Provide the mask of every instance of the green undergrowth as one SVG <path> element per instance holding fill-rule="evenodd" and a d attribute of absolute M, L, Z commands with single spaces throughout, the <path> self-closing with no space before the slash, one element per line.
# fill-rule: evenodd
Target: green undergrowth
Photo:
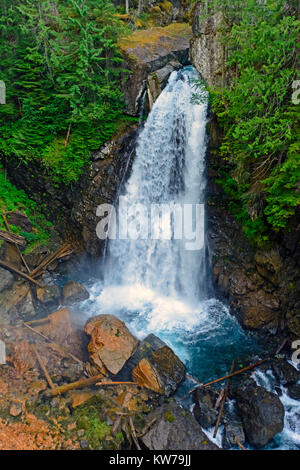
<path fill-rule="evenodd" d="M 90 448 L 99 450 L 106 449 L 119 449 L 124 440 L 122 432 L 112 433 L 112 427 L 107 424 L 105 417 L 106 416 L 101 414 L 101 407 L 103 404 L 99 397 L 94 397 L 90 399 L 83 405 L 75 409 L 73 416 L 76 420 L 77 428 L 84 430 L 84 438 L 88 443 Z"/>
<path fill-rule="evenodd" d="M 49 241 L 52 224 L 46 220 L 45 216 L 41 213 L 37 203 L 28 197 L 24 191 L 16 188 L 7 178 L 2 166 L 0 164 L 0 214 L 17 210 L 25 213 L 33 224 L 32 232 L 25 232 L 18 226 L 10 225 L 10 230 L 15 233 L 25 237 L 27 244 L 25 251 L 25 253 L 29 253 L 33 249 L 39 244 L 44 245 Z M 3 217 L 0 217 L 0 230 L 6 230 Z"/>
<path fill-rule="evenodd" d="M 288 9 L 286 0 L 267 0 L 260 2 L 253 0 L 244 0 L 236 4 L 229 0 L 212 0 L 210 4 L 223 13 L 223 21 L 219 27 L 219 35 L 227 57 L 224 67 L 224 77 L 229 76 L 228 83 L 224 79 L 222 85 L 209 87 L 212 109 L 216 116 L 224 137 L 217 154 L 219 161 L 219 182 L 228 196 L 229 208 L 236 217 L 250 241 L 257 245 L 262 246 L 275 238 L 284 230 L 288 230 L 300 204 L 300 161 L 299 156 L 300 116 L 299 93 L 295 92 L 295 85 L 299 79 L 297 43 L 299 37 L 300 23 L 297 17 L 297 1 L 290 1 Z"/>

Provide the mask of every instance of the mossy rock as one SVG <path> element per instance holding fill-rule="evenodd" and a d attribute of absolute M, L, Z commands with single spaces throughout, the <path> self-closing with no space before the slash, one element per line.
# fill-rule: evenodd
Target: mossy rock
<path fill-rule="evenodd" d="M 153 6 L 150 11 L 151 15 L 156 17 L 158 16 L 162 16 L 162 12 L 161 8 L 157 5 L 155 6 Z"/>
<path fill-rule="evenodd" d="M 115 435 L 113 435 L 111 426 L 108 425 L 106 421 L 106 416 L 103 410 L 107 409 L 108 403 L 105 404 L 102 398 L 98 396 L 94 396 L 76 409 L 74 413 L 78 429 L 84 429 L 84 437 L 87 441 L 91 449 L 118 450 L 123 442 L 124 441 L 123 434 L 119 432 Z"/>
<path fill-rule="evenodd" d="M 159 6 L 161 10 L 169 15 L 170 15 L 171 11 L 173 7 L 172 3 L 167 0 L 163 0 L 165 1 L 159 3 Z"/>

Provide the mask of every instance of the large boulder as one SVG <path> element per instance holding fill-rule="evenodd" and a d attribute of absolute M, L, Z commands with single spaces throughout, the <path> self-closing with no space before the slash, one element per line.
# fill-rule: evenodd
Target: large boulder
<path fill-rule="evenodd" d="M 241 418 L 246 437 L 249 443 L 256 447 L 263 447 L 271 441 L 276 434 L 282 431 L 284 424 L 284 408 L 280 400 L 276 394 L 268 391 L 262 387 L 256 385 L 252 379 L 245 378 L 241 380 L 240 384 L 231 391 L 231 395 L 236 399 L 237 412 Z"/>
<path fill-rule="evenodd" d="M 29 288 L 28 291 L 24 298 L 17 304 L 16 308 L 19 315 L 22 319 L 26 320 L 31 318 L 35 316 L 36 315 L 36 311 L 32 294 Z"/>
<path fill-rule="evenodd" d="M 155 419 L 155 423 L 150 429 L 142 438 L 143 443 L 149 450 L 217 450 L 218 448 L 215 444 L 210 441 L 197 422 L 190 411 L 182 408 L 174 401 L 167 403 L 156 409 L 148 415 L 149 423 Z"/>
<path fill-rule="evenodd" d="M 84 330 L 91 338 L 88 348 L 92 361 L 102 372 L 106 369 L 113 374 L 117 374 L 121 370 L 125 363 L 134 353 L 138 345 L 138 341 L 130 332 L 124 323 L 116 317 L 112 315 L 107 315 L 103 314 L 91 318 L 86 324 Z"/>
<path fill-rule="evenodd" d="M 83 301 L 89 298 L 89 294 L 85 287 L 78 283 L 74 281 L 70 281 L 64 285 L 62 295 L 62 300 L 64 305 L 69 305 L 74 303 Z"/>
<path fill-rule="evenodd" d="M 167 345 L 160 338 L 153 334 L 149 334 L 139 343 L 137 348 L 135 352 L 126 362 L 123 367 L 117 375 L 115 380 L 122 381 L 132 381 L 132 371 L 139 363 L 143 358 L 147 358 L 154 352 Z"/>
<path fill-rule="evenodd" d="M 147 358 L 143 358 L 134 369 L 132 372 L 132 376 L 133 380 L 143 387 L 147 388 L 157 393 L 164 395 L 169 396 L 175 392 L 179 385 L 185 378 L 186 370 L 185 366 L 182 362 L 169 347 L 165 345 L 161 348 L 151 353 Z"/>
<path fill-rule="evenodd" d="M 45 308 L 52 310 L 58 307 L 60 298 L 60 290 L 58 286 L 54 285 L 50 286 L 46 286 L 42 288 L 37 288 L 36 292 L 37 296 L 37 298 Z"/>
<path fill-rule="evenodd" d="M 198 422 L 203 428 L 209 428 L 215 424 L 218 416 L 218 411 L 214 407 L 218 396 L 217 392 L 208 387 L 203 388 L 197 388 L 193 395 L 195 405 L 193 409 L 193 413 L 195 418 Z"/>
<path fill-rule="evenodd" d="M 82 330 L 82 326 L 80 318 L 75 312 L 68 308 L 62 308 L 57 311 L 52 313 L 44 319 L 44 322 L 37 325 L 35 327 L 38 331 L 45 335 L 56 343 L 66 348 L 66 350 L 72 353 L 81 360 L 83 361 L 87 360 L 87 340 L 86 336 Z"/>
<path fill-rule="evenodd" d="M 0 268 L 0 292 L 11 288 L 13 284 L 14 280 L 14 278 L 12 274 L 7 270 L 2 268 Z"/>
<path fill-rule="evenodd" d="M 271 364 L 273 372 L 276 378 L 279 382 L 280 384 L 287 385 L 295 384 L 299 379 L 300 381 L 300 372 L 294 367 L 284 359 L 278 358 L 279 359 L 274 359 Z"/>
<path fill-rule="evenodd" d="M 236 418 L 230 420 L 230 421 L 225 423 L 224 427 L 224 431 L 222 437 L 222 447 L 225 449 L 229 449 L 237 445 L 236 440 L 237 439 L 242 444 L 246 443 L 245 442 L 245 435 L 242 424 L 240 420 Z"/>

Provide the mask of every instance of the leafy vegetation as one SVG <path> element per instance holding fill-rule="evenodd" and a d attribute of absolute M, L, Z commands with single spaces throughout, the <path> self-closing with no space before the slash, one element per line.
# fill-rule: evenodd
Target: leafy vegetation
<path fill-rule="evenodd" d="M 230 207 L 239 220 L 250 239 L 259 244 L 266 242 L 271 229 L 275 232 L 285 228 L 300 202 L 299 180 L 300 182 L 299 129 L 300 106 L 292 103 L 293 81 L 297 79 L 297 65 L 296 42 L 299 35 L 299 22 L 296 18 L 296 2 L 287 2 L 283 0 L 245 0 L 237 3 L 226 0 L 214 0 L 215 8 L 223 10 L 224 20 L 220 30 L 228 56 L 226 66 L 228 71 L 233 77 L 232 86 L 210 89 L 213 109 L 225 135 L 218 155 L 226 162 L 225 171 L 221 172 L 219 181 L 230 198 Z"/>
<path fill-rule="evenodd" d="M 123 433 L 119 432 L 113 435 L 111 426 L 109 426 L 104 418 L 105 414 L 101 413 L 101 401 L 97 396 L 90 399 L 83 405 L 77 408 L 74 413 L 74 416 L 76 420 L 78 429 L 84 430 L 84 437 L 87 441 L 91 449 L 118 449 L 124 440 Z"/>
<path fill-rule="evenodd" d="M 0 0 L 0 46 L 1 56 L 0 80 L 5 80 L 7 93 L 7 104 L 0 106 L 0 156 L 7 158 L 13 158 L 29 164 L 34 159 L 40 160 L 54 180 L 63 181 L 67 184 L 77 179 L 83 167 L 89 160 L 90 152 L 97 149 L 112 136 L 124 119 L 122 112 L 123 107 L 122 96 L 119 86 L 125 72 L 121 66 L 122 59 L 117 44 L 119 37 L 126 32 L 121 22 L 115 15 L 115 9 L 110 0 Z"/>
<path fill-rule="evenodd" d="M 5 174 L 2 167 L 0 165 L 0 212 L 2 213 L 19 210 L 26 214 L 34 226 L 31 233 L 23 232 L 21 228 L 17 226 L 11 225 L 10 226 L 11 231 L 25 237 L 27 241 L 28 245 L 26 249 L 27 253 L 38 243 L 42 244 L 46 243 L 50 235 L 49 231 L 52 226 L 41 213 L 37 205 L 33 200 L 29 199 L 23 190 L 19 190 L 6 179 Z M 6 230 L 2 216 L 0 218 L 0 229 Z"/>

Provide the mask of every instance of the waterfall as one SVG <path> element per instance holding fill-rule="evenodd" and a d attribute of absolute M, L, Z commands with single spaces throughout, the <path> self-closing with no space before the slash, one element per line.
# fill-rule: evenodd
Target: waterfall
<path fill-rule="evenodd" d="M 206 181 L 205 170 L 207 107 L 208 97 L 205 89 L 200 89 L 198 102 L 192 102 L 193 90 L 193 81 L 198 75 L 192 67 L 185 67 L 182 71 L 172 73 L 166 87 L 156 101 L 138 138 L 136 152 L 131 174 L 127 182 L 119 188 L 116 206 L 118 217 L 110 217 L 109 231 L 119 236 L 107 241 L 103 278 L 89 286 L 90 298 L 81 305 L 82 312 L 89 315 L 113 314 L 122 319 L 140 340 L 150 333 L 156 334 L 170 346 L 186 364 L 188 372 L 202 382 L 212 380 L 229 372 L 234 357 L 245 364 L 255 353 L 265 357 L 265 352 L 250 332 L 243 331 L 236 319 L 222 302 L 210 296 L 210 275 L 206 267 L 205 242 L 206 231 L 204 206 Z M 291 400 L 283 389 L 282 401 L 286 409 L 285 429 L 268 446 L 278 448 L 295 448 L 299 445 L 298 402 Z M 202 209 L 198 212 L 189 209 L 185 215 L 183 225 L 196 228 L 199 245 L 196 250 L 187 249 L 187 240 L 176 236 L 175 212 L 163 211 L 171 207 L 192 208 L 198 203 Z M 129 212 L 128 227 L 132 237 L 121 237 L 122 227 L 117 223 L 125 209 Z M 148 219 L 153 207 L 159 207 L 161 218 Z M 266 373 L 256 375 L 257 381 L 263 380 L 263 384 L 270 379 Z M 178 393 L 184 396 L 186 392 L 184 384 Z M 152 235 L 169 235 L 165 239 Z"/>
<path fill-rule="evenodd" d="M 118 192 L 116 206 L 118 217 L 109 216 L 109 234 L 117 234 L 116 239 L 109 239 L 106 249 L 103 278 L 90 287 L 90 299 L 84 307 L 89 315 L 104 313 L 114 314 L 127 323 L 133 333 L 142 338 L 151 333 L 157 334 L 170 345 L 186 364 L 190 372 L 200 379 L 212 377 L 213 372 L 217 374 L 225 372 L 230 368 L 234 355 L 241 356 L 241 343 L 244 354 L 254 350 L 252 337 L 243 331 L 223 303 L 209 295 L 210 278 L 206 261 L 205 236 L 206 232 L 204 203 L 206 182 L 205 171 L 205 157 L 207 145 L 206 133 L 208 96 L 204 88 L 197 89 L 197 100 L 192 100 L 195 91 L 194 82 L 199 76 L 192 66 L 171 74 L 167 85 L 154 104 L 137 141 L 136 153 L 129 179 Z M 135 236 L 121 237 L 122 228 L 118 223 L 125 209 L 128 215 L 127 224 L 128 233 Z M 178 226 L 176 222 L 178 214 L 182 216 L 182 237 L 178 236 Z M 154 207 L 157 217 L 149 217 Z"/>
<path fill-rule="evenodd" d="M 123 206 L 132 211 L 133 220 L 130 225 L 141 225 L 142 229 L 148 226 L 147 239 L 121 240 L 110 240 L 107 258 L 107 269 L 105 279 L 107 285 L 141 285 L 171 296 L 183 296 L 190 300 L 206 297 L 204 236 L 205 228 L 205 217 L 203 206 L 196 220 L 196 204 L 204 203 L 205 180 L 204 173 L 204 164 L 206 149 L 207 93 L 204 89 L 200 89 L 201 103 L 192 105 L 193 85 L 192 80 L 198 77 L 196 71 L 191 67 L 187 67 L 181 71 L 172 73 L 166 87 L 156 101 L 138 139 L 135 159 L 131 176 L 124 190 L 122 201 Z M 193 250 L 186 249 L 186 240 L 175 239 L 175 230 L 171 207 L 181 212 L 185 228 L 194 226 L 201 244 L 201 249 Z M 150 211 L 158 205 L 166 212 L 161 214 L 164 231 L 170 234 L 170 240 L 151 239 L 151 232 L 159 231 L 158 220 L 149 220 Z M 146 215 L 141 211 L 146 209 Z"/>

